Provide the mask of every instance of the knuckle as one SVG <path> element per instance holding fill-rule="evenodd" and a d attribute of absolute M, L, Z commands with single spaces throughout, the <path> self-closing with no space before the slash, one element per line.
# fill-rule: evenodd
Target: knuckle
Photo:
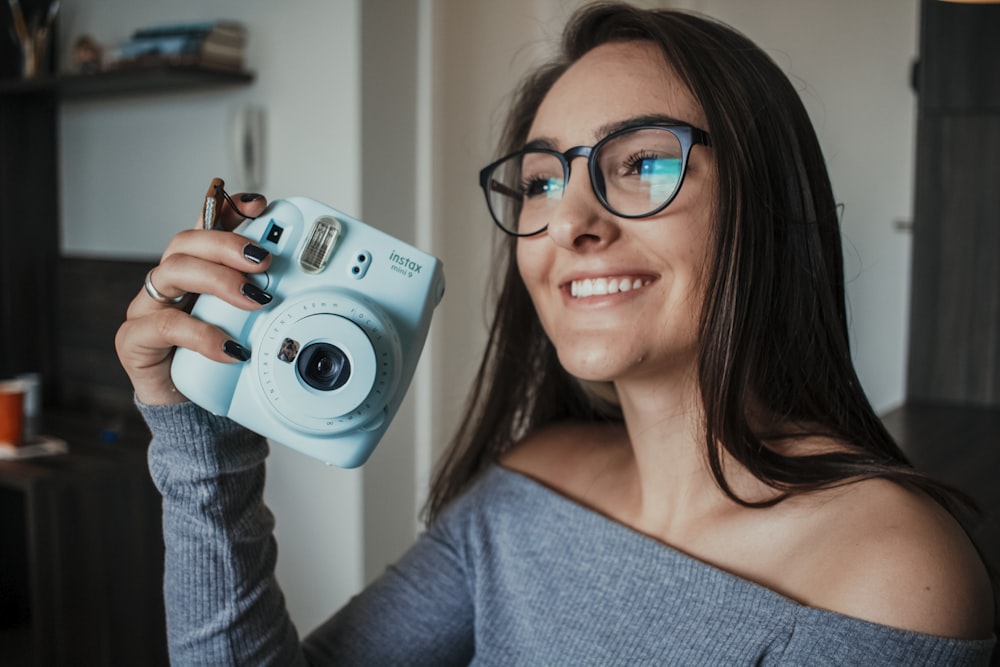
<path fill-rule="evenodd" d="M 177 233 L 173 238 L 171 243 L 175 243 L 184 246 L 188 245 L 192 242 L 200 237 L 201 230 L 191 229 L 186 229 Z"/>
<path fill-rule="evenodd" d="M 114 340 L 116 352 L 120 358 L 128 346 L 127 341 L 133 324 L 127 320 L 120 325 L 116 332 Z"/>
<path fill-rule="evenodd" d="M 215 350 L 215 331 L 208 327 L 198 327 L 193 332 L 193 347 L 204 354 L 210 353 Z"/>
<path fill-rule="evenodd" d="M 141 310 L 141 300 L 145 290 L 140 290 L 129 304 L 126 313 L 126 323 L 130 320 L 134 320 L 140 316 Z"/>
<path fill-rule="evenodd" d="M 151 316 L 154 320 L 153 323 L 156 332 L 160 339 L 166 342 L 171 343 L 176 340 L 178 333 L 178 327 L 180 323 L 178 320 L 182 313 L 175 309 L 170 308 L 159 311 Z"/>
<path fill-rule="evenodd" d="M 167 258 L 179 252 L 183 248 L 187 246 L 191 237 L 191 230 L 186 230 L 179 232 L 172 237 L 164 251 L 161 259 L 161 263 Z"/>
<path fill-rule="evenodd" d="M 174 270 L 184 262 L 184 255 L 177 253 L 173 253 L 169 254 L 165 254 L 161 259 L 157 269 L 166 268 L 169 270 Z"/>
<path fill-rule="evenodd" d="M 211 354 L 217 347 L 221 348 L 221 342 L 216 345 L 217 339 L 224 334 L 215 327 L 204 322 L 182 311 L 175 309 L 167 309 L 155 314 L 156 320 L 155 324 L 158 338 L 163 341 L 165 346 L 181 346 L 205 354 Z"/>

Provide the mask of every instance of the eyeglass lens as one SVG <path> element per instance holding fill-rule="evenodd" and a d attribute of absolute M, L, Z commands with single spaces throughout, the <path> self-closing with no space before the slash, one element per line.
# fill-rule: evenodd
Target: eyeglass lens
<path fill-rule="evenodd" d="M 626 217 L 640 217 L 651 214 L 673 198 L 681 181 L 684 159 L 682 144 L 675 134 L 664 128 L 640 128 L 614 136 L 597 146 L 591 156 L 595 194 L 612 213 Z M 564 157 L 554 152 L 529 150 L 512 156 L 495 167 L 488 190 L 490 209 L 504 228 L 518 234 L 528 234 L 539 231 L 549 224 L 556 204 L 562 197 L 565 185 Z"/>

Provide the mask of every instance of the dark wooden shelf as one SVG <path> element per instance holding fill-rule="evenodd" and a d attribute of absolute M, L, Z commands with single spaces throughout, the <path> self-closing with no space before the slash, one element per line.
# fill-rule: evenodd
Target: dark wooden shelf
<path fill-rule="evenodd" d="M 188 65 L 160 64 L 88 74 L 54 76 L 29 80 L 17 79 L 0 80 L 0 95 L 9 96 L 40 94 L 51 94 L 62 100 L 70 101 L 117 96 L 202 90 L 248 84 L 254 80 L 255 74 L 251 71 Z"/>

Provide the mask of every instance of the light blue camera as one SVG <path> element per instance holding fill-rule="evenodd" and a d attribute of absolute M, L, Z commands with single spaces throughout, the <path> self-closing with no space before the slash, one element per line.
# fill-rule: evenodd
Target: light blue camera
<path fill-rule="evenodd" d="M 255 312 L 244 311 L 209 295 L 200 296 L 191 314 L 221 328 L 253 353 L 249 361 L 242 364 L 220 364 L 181 347 L 177 350 L 171 371 L 176 388 L 192 401 L 215 414 L 225 416 L 270 439 L 336 466 L 351 468 L 364 464 L 389 426 L 411 380 L 430 325 L 431 316 L 445 289 L 440 260 L 315 200 L 295 197 L 272 202 L 258 218 L 244 222 L 236 231 L 273 253 L 268 272 L 251 278 L 275 297 L 267 307 Z"/>

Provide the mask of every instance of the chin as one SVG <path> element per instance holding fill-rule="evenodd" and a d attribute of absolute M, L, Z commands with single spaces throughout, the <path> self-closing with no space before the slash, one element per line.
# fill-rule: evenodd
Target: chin
<path fill-rule="evenodd" d="M 557 347 L 557 352 L 560 363 L 564 370 L 571 375 L 581 380 L 596 382 L 613 382 L 630 368 L 642 363 L 642 359 L 628 361 L 608 353 L 608 348 L 604 346 L 595 346 L 585 350 L 577 348 L 568 353 Z"/>
<path fill-rule="evenodd" d="M 668 382 L 670 378 L 685 378 L 685 383 L 697 375 L 697 349 L 693 346 L 651 354 L 647 350 L 617 348 L 602 341 L 598 344 L 557 347 L 557 354 L 561 365 L 566 372 L 583 381 L 598 382 L 627 382 L 631 380 Z"/>

